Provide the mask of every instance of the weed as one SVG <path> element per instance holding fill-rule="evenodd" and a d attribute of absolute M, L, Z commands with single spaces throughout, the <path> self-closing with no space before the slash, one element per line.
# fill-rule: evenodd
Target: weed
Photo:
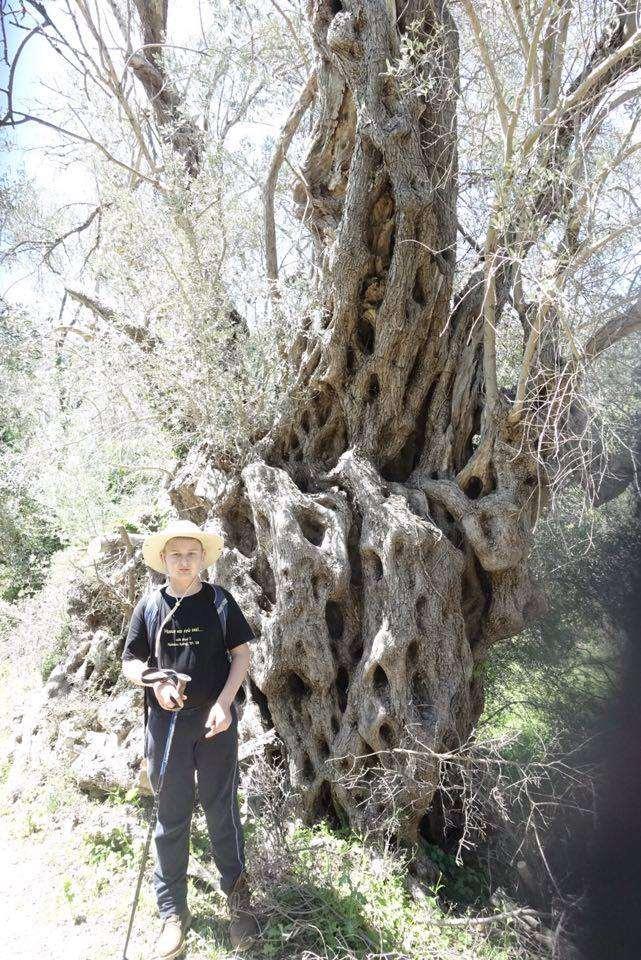
<path fill-rule="evenodd" d="M 73 902 L 75 898 L 75 893 L 73 889 L 73 885 L 72 881 L 69 877 L 65 877 L 62 885 L 65 898 L 70 906 L 73 906 Z"/>
<path fill-rule="evenodd" d="M 197 823 L 193 823 L 191 830 L 191 848 L 195 856 L 199 859 L 208 859 L 211 854 L 211 845 L 207 828 Z"/>
<path fill-rule="evenodd" d="M 11 767 L 11 761 L 8 759 L 4 759 L 0 764 L 0 784 L 4 784 L 8 781 L 9 774 Z"/>
<path fill-rule="evenodd" d="M 130 805 L 136 807 L 140 807 L 144 806 L 144 799 L 135 785 L 127 790 L 117 787 L 110 790 L 107 797 L 108 801 L 115 806 L 121 806 Z"/>
<path fill-rule="evenodd" d="M 54 669 L 60 662 L 67 650 L 71 633 L 69 619 L 65 618 L 61 624 L 59 629 L 52 639 L 51 645 L 44 653 L 41 660 L 40 671 L 43 682 L 47 681 Z"/>
<path fill-rule="evenodd" d="M 134 859 L 134 850 L 131 836 L 129 831 L 120 827 L 115 827 L 107 834 L 99 832 L 85 835 L 84 841 L 88 848 L 87 858 L 90 863 L 98 864 L 110 859 L 116 858 L 130 864 Z"/>
<path fill-rule="evenodd" d="M 30 836 L 42 832 L 43 826 L 39 819 L 38 819 L 29 811 L 28 811 L 25 818 L 24 825 L 24 836 Z"/>
<path fill-rule="evenodd" d="M 437 846 L 423 841 L 423 846 L 432 862 L 438 867 L 440 874 L 436 885 L 431 888 L 435 896 L 461 904 L 472 904 L 487 899 L 489 892 L 489 880 L 485 872 L 480 868 L 457 864 L 454 856 L 444 851 Z"/>

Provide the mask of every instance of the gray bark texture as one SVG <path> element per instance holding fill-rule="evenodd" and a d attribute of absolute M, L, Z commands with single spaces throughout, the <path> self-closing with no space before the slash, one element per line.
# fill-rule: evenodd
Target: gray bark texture
<path fill-rule="evenodd" d="M 184 160 L 187 171 L 192 176 L 196 176 L 200 168 L 203 145 L 201 132 L 192 120 L 181 116 L 182 98 L 170 79 L 165 68 L 163 46 L 166 40 L 168 9 L 168 0 L 134 0 L 139 17 L 144 45 L 142 50 L 129 54 L 128 64 L 144 88 L 152 108 L 160 130 L 172 130 L 169 138 L 174 149 Z"/>
<path fill-rule="evenodd" d="M 546 496 L 545 482 L 522 425 L 510 419 L 510 398 L 500 390 L 490 409 L 484 409 L 483 259 L 456 298 L 453 289 L 457 225 L 457 152 L 458 40 L 456 26 L 444 0 L 309 0 L 308 12 L 316 55 L 316 121 L 295 200 L 313 241 L 321 283 L 320 321 L 309 321 L 290 350 L 296 378 L 288 413 L 254 447 L 254 458 L 239 474 L 201 448 L 193 451 L 174 480 L 170 493 L 179 513 L 221 529 L 228 545 L 216 568 L 216 579 L 233 587 L 262 640 L 254 647 L 249 690 L 285 744 L 292 783 L 299 788 L 304 816 L 337 815 L 359 829 L 374 829 L 395 811 L 399 836 L 412 843 L 429 830 L 440 768 L 434 753 L 454 748 L 469 736 L 483 709 L 482 665 L 493 643 L 518 634 L 544 607 L 528 566 L 533 524 Z M 398 53 L 399 37 L 417 19 L 433 48 L 422 93 L 403 93 L 386 68 Z M 561 214 L 567 199 L 551 177 L 530 202 L 542 229 Z M 580 116 L 574 111 L 541 146 L 549 166 L 563 164 Z M 496 318 L 506 305 L 514 279 L 508 265 L 496 273 Z M 522 227 L 516 219 L 498 240 L 507 246 Z M 608 49 L 625 40 L 616 23 L 607 37 Z M 600 40 L 586 69 L 599 62 L 604 40 Z M 601 90 L 616 78 L 605 73 Z"/>

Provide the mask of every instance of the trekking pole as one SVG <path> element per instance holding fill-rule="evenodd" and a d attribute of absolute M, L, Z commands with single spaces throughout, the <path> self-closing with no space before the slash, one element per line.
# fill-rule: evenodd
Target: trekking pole
<path fill-rule="evenodd" d="M 143 853 L 124 947 L 122 960 L 127 960 L 127 951 L 133 927 L 134 918 L 138 903 L 144 872 L 152 837 L 158 814 L 160 797 L 170 753 L 177 717 L 180 707 L 175 710 L 172 714 L 166 740 L 160 768 L 158 784 Z M 190 678 L 182 674 L 177 674 L 173 671 L 162 671 L 164 679 L 177 679 L 183 684 Z M 147 685 L 157 679 L 157 674 L 161 671 L 144 671 L 143 682 Z M 173 673 L 173 677 L 167 676 Z"/>
<path fill-rule="evenodd" d="M 124 948 L 122 960 L 127 960 L 126 954 L 130 939 L 144 873 L 144 870 L 159 809 L 159 802 L 174 733 L 177 715 L 182 706 L 180 701 L 171 696 L 171 700 L 175 705 L 175 709 L 172 715 L 166 741 L 159 774 L 158 786 L 155 792 L 155 799 L 144 849 Z M 185 592 L 157 627 L 155 641 L 156 661 L 158 665 L 158 669 L 148 668 L 142 671 L 141 678 L 143 686 L 152 686 L 157 680 L 168 680 L 174 684 L 179 695 L 183 693 L 186 683 L 190 681 L 191 677 L 171 669 L 161 669 L 161 637 L 164 627 L 173 616 L 187 594 Z M 189 589 L 196 578 L 194 576 L 187 589 Z"/>

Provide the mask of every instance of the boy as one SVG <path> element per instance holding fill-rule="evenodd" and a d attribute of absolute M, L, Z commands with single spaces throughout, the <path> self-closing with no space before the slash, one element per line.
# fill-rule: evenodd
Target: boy
<path fill-rule="evenodd" d="M 149 637 L 144 617 L 145 597 L 140 600 L 133 612 L 122 657 L 124 675 L 132 682 L 142 686 L 142 674 L 148 667 L 174 670 L 191 678 L 183 689 L 164 679 L 145 689 L 148 711 L 145 749 L 151 786 L 156 791 L 171 712 L 179 710 L 161 794 L 155 838 L 157 861 L 154 873 L 154 885 L 162 926 L 153 957 L 168 960 L 181 954 L 192 918 L 186 904 L 190 825 L 195 797 L 195 773 L 222 888 L 227 895 L 231 919 L 230 936 L 233 947 L 245 947 L 260 930 L 252 910 L 245 870 L 243 833 L 238 808 L 238 717 L 234 698 L 245 677 L 250 659 L 248 643 L 256 638 L 231 593 L 222 589 L 228 605 L 225 641 L 215 602 L 214 589 L 199 574 L 219 557 L 224 541 L 217 535 L 203 531 L 191 521 L 174 521 L 165 529 L 147 537 L 143 543 L 143 557 L 148 566 L 167 575 L 167 581 L 161 588 L 159 637 Z"/>

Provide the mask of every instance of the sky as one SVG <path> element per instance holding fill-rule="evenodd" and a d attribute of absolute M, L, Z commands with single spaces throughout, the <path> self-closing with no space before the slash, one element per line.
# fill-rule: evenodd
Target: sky
<path fill-rule="evenodd" d="M 64 140 L 60 135 L 37 123 L 25 123 L 5 132 L 13 149 L 0 152 L 0 173 L 23 171 L 39 193 L 49 198 L 58 206 L 68 203 L 94 200 L 95 192 L 90 174 L 81 162 L 61 164 L 52 149 Z M 20 57 L 14 80 L 13 108 L 46 117 L 56 101 L 55 89 L 65 83 L 68 67 L 44 38 L 35 34 L 26 45 Z M 13 303 L 19 302 L 29 307 L 41 309 L 48 300 L 48 310 L 55 310 L 59 302 L 59 294 L 52 296 L 38 282 L 31 269 L 12 270 L 10 276 L 0 264 L 0 296 Z M 168 35 L 174 43 L 189 46 L 201 35 L 201 22 L 207 27 L 207 4 L 200 4 L 181 0 L 169 7 Z M 258 150 L 266 137 L 276 135 L 282 126 L 284 114 L 276 114 L 261 123 L 238 123 L 229 133 L 225 144 L 233 150 L 243 138 L 255 143 Z M 7 24 L 9 50 L 14 52 L 26 33 Z M 6 89 L 9 70 L 6 64 L 0 63 L 0 86 Z M 43 105 L 39 111 L 36 106 L 39 102 Z M 52 184 L 56 185 L 52 198 Z"/>
<path fill-rule="evenodd" d="M 91 201 L 95 195 L 89 172 L 83 164 L 73 163 L 63 167 L 52 152 L 52 146 L 59 143 L 61 138 L 40 125 L 28 123 L 18 126 L 8 135 L 15 148 L 12 152 L 0 152 L 0 169 L 16 170 L 22 168 L 39 193 L 60 205 L 77 200 Z M 53 89 L 64 81 L 65 64 L 43 38 L 35 35 L 27 44 L 20 59 L 14 83 L 14 104 L 19 109 L 33 109 L 38 100 L 44 104 L 40 114 L 45 115 L 55 100 Z M 173 42 L 190 46 L 201 33 L 201 16 L 205 23 L 209 4 L 203 1 L 200 11 L 198 0 L 178 0 L 170 5 L 170 17 L 168 34 Z M 40 308 L 49 295 L 37 284 L 33 275 L 27 271 L 9 276 L 0 268 L 0 295 Z M 282 126 L 283 113 L 266 118 L 262 124 L 239 124 L 231 130 L 227 142 L 232 150 L 243 139 L 255 144 L 258 150 L 266 137 L 276 135 Z M 25 34 L 9 26 L 9 43 L 13 50 Z M 5 86 L 8 68 L 0 63 L 0 85 Z M 627 128 L 630 119 L 621 110 L 620 121 Z M 59 303 L 59 295 L 53 298 L 50 308 L 55 310 L 55 302 Z M 97 0 L 102 10 L 108 8 L 104 0 Z M 230 0 L 217 0 L 222 4 Z M 52 196 L 52 183 L 56 190 Z"/>

